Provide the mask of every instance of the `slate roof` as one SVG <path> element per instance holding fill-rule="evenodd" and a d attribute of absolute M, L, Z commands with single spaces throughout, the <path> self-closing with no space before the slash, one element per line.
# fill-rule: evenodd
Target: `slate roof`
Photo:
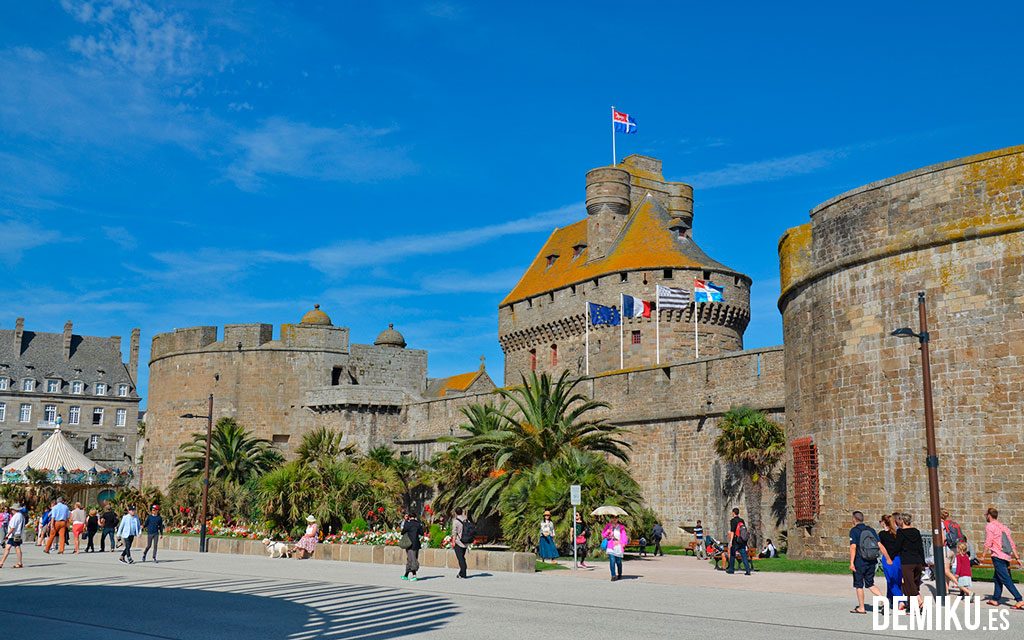
<path fill-rule="evenodd" d="M 632 211 L 605 257 L 590 261 L 586 247 L 574 258 L 574 247 L 587 244 L 587 218 L 554 231 L 518 283 L 500 304 L 502 306 L 543 293 L 586 281 L 598 277 L 631 270 L 673 268 L 694 269 L 709 268 L 742 275 L 709 257 L 690 237 L 681 237 L 672 228 L 680 223 L 649 193 Z M 548 256 L 559 256 L 548 267 Z"/>
<path fill-rule="evenodd" d="M 103 382 L 108 385 L 108 396 L 116 396 L 116 384 L 126 383 L 130 385 L 129 397 L 138 398 L 133 381 L 119 351 L 110 338 L 72 335 L 71 358 L 66 360 L 63 354 L 63 334 L 24 331 L 19 350 L 15 344 L 15 329 L 0 329 L 0 377 L 11 378 L 11 390 L 20 389 L 20 381 L 25 378 L 36 379 L 36 392 L 43 392 L 46 378 L 62 379 L 65 383 L 81 379 L 86 385 L 85 394 L 91 394 L 94 383 Z M 65 384 L 61 393 L 69 392 Z"/>

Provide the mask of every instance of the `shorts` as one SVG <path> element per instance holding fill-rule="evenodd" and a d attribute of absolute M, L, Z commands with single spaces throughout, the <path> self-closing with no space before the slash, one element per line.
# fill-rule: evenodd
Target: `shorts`
<path fill-rule="evenodd" d="M 19 537 L 20 538 L 12 538 L 7 540 L 7 544 L 12 547 L 16 548 L 22 546 L 23 539 Z"/>
<path fill-rule="evenodd" d="M 854 564 L 853 581 L 855 589 L 870 588 L 874 586 L 875 570 L 875 564 L 857 559 Z"/>
<path fill-rule="evenodd" d="M 972 588 L 972 576 L 961 576 L 957 578 L 957 583 L 959 587 L 965 588 L 969 589 Z"/>
<path fill-rule="evenodd" d="M 924 569 L 924 565 L 920 564 L 902 564 L 902 571 L 903 576 L 902 589 L 905 595 L 910 596 L 916 596 L 920 595 L 920 587 Z"/>

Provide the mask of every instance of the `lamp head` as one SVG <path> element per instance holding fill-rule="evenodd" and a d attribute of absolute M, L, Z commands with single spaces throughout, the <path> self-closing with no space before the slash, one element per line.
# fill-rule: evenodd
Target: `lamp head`
<path fill-rule="evenodd" d="M 902 337 L 919 337 L 912 329 L 904 327 L 905 328 L 899 328 L 891 332 L 891 336 Z"/>

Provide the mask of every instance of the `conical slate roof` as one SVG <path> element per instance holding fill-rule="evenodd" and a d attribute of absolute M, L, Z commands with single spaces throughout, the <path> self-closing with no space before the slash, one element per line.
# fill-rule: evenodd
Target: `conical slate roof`
<path fill-rule="evenodd" d="M 39 470 L 56 471 L 62 468 L 67 471 L 87 471 L 93 468 L 98 472 L 104 472 L 108 470 L 73 448 L 58 428 L 41 446 L 19 459 L 4 467 L 4 471 L 24 472 L 28 468 Z"/>

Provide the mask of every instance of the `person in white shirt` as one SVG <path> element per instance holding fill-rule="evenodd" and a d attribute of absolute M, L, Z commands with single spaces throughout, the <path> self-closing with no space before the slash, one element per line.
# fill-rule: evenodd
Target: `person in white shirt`
<path fill-rule="evenodd" d="M 20 504 L 15 504 L 10 507 L 11 516 L 8 526 L 6 541 L 6 546 L 2 557 L 0 557 L 0 568 L 2 568 L 12 548 L 15 550 L 17 561 L 13 568 L 23 568 L 22 544 L 25 521 L 25 517 Z"/>
<path fill-rule="evenodd" d="M 768 539 L 765 546 L 759 554 L 759 558 L 773 558 L 778 557 L 778 552 L 771 539 Z"/>
<path fill-rule="evenodd" d="M 134 564 L 131 554 L 131 548 L 134 538 L 141 533 L 141 524 L 136 514 L 136 510 L 134 506 L 130 506 L 127 513 L 120 521 L 117 532 L 118 536 L 124 540 L 124 549 L 120 557 L 120 562 L 128 564 Z"/>

